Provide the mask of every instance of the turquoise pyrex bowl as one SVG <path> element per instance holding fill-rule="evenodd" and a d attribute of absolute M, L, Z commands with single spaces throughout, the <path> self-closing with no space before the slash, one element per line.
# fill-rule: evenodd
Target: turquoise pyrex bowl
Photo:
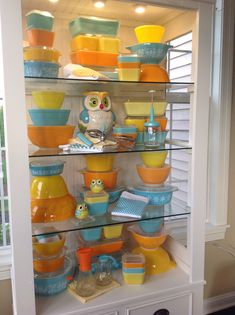
<path fill-rule="evenodd" d="M 164 213 L 164 206 L 150 206 L 152 207 L 147 206 L 144 212 L 143 219 L 149 219 L 147 220 L 140 221 L 137 223 L 143 233 L 154 233 L 160 231 L 162 227 L 164 222 L 164 217 L 163 219 Z"/>
<path fill-rule="evenodd" d="M 161 206 L 167 204 L 171 201 L 172 195 L 174 191 L 178 190 L 178 188 L 174 186 L 168 185 L 153 186 L 147 185 L 139 185 L 129 189 L 131 193 L 149 198 L 149 204 L 152 205 Z"/>
<path fill-rule="evenodd" d="M 51 296 L 59 293 L 63 291 L 67 288 L 69 282 L 69 278 L 72 278 L 74 274 L 74 269 L 72 261 L 69 257 L 65 256 L 65 266 L 63 271 L 52 273 L 40 273 L 40 274 L 35 272 L 34 279 L 35 289 L 35 293 L 38 295 L 47 296 Z"/>
<path fill-rule="evenodd" d="M 30 162 L 29 166 L 32 176 L 53 176 L 61 174 L 63 171 L 65 161 L 46 161 L 42 160 L 44 161 L 36 161 Z"/>
<path fill-rule="evenodd" d="M 48 62 L 34 61 L 24 61 L 24 75 L 27 77 L 37 77 L 52 78 L 56 78 L 58 77 L 59 69 L 59 64 L 57 63 Z"/>
<path fill-rule="evenodd" d="M 85 229 L 80 231 L 81 235 L 84 240 L 89 242 L 94 241 L 98 241 L 101 237 L 102 231 L 102 227 L 97 227 L 95 228 Z"/>
<path fill-rule="evenodd" d="M 117 20 L 113 20 L 105 19 L 94 17 L 78 17 L 70 22 L 69 25 L 69 29 L 72 36 L 73 37 L 77 36 L 79 34 L 84 34 L 101 35 L 113 37 L 117 36 L 117 34 L 119 27 L 119 23 Z"/>
<path fill-rule="evenodd" d="M 35 126 L 65 126 L 69 118 L 70 110 L 64 109 L 59 110 L 55 109 L 29 109 L 28 111 L 32 121 Z"/>
<path fill-rule="evenodd" d="M 143 64 L 157 64 L 161 63 L 166 56 L 167 53 L 169 49 L 173 47 L 173 46 L 165 44 L 157 43 L 145 43 L 141 44 L 137 44 L 132 46 L 125 47 L 133 53 L 136 53 L 140 58 L 140 62 Z"/>
<path fill-rule="evenodd" d="M 30 29 L 41 29 L 49 31 L 52 31 L 54 18 L 50 13 L 45 11 L 34 10 L 29 12 L 26 15 L 26 20 L 27 28 Z"/>

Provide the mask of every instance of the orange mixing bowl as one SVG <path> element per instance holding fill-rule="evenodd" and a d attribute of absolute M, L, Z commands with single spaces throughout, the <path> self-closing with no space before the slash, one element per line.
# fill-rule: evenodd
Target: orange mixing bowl
<path fill-rule="evenodd" d="M 143 182 L 147 184 L 160 184 L 164 183 L 169 175 L 171 168 L 171 166 L 166 164 L 162 167 L 158 168 L 148 167 L 144 165 L 136 165 L 138 174 Z"/>
<path fill-rule="evenodd" d="M 130 227 L 131 234 L 132 232 L 133 237 L 140 247 L 142 247 L 146 249 L 154 249 L 162 245 L 165 241 L 167 237 L 167 234 L 160 232 L 157 233 L 153 235 L 151 233 L 151 236 L 144 234 L 146 235 L 141 234 L 137 229 L 131 228 Z"/>
<path fill-rule="evenodd" d="M 42 259 L 38 258 L 34 258 L 33 263 L 35 272 L 36 271 L 42 273 L 47 272 L 45 273 L 51 272 L 55 272 L 64 267 L 64 253 L 58 257 L 52 258 Z"/>
<path fill-rule="evenodd" d="M 60 126 L 37 126 L 29 125 L 28 128 L 28 136 L 31 142 L 35 145 L 42 148 L 55 148 L 59 146 L 60 145 L 68 144 L 70 138 L 72 138 L 74 132 L 75 126 L 70 125 Z"/>
<path fill-rule="evenodd" d="M 75 198 L 69 194 L 66 194 L 68 195 L 62 197 L 50 199 L 41 199 L 43 200 L 37 199 L 31 200 L 31 215 L 32 223 L 44 223 L 60 221 L 66 220 L 74 216 L 77 203 L 76 202 Z"/>
<path fill-rule="evenodd" d="M 92 249 L 92 255 L 95 256 L 106 254 L 108 254 L 119 251 L 121 250 L 124 244 L 124 241 L 122 240 L 117 240 L 113 241 L 101 243 L 98 243 L 94 245 L 91 245 L 88 247 Z"/>
<path fill-rule="evenodd" d="M 141 67 L 140 81 L 151 82 L 168 82 L 170 81 L 169 78 L 167 71 L 165 69 L 158 65 L 148 64 L 142 64 Z"/>
<path fill-rule="evenodd" d="M 106 188 L 114 188 L 116 185 L 117 180 L 117 176 L 118 172 L 117 169 L 113 169 L 112 171 L 104 172 L 94 172 L 86 170 L 82 171 L 81 172 L 82 176 L 83 174 L 85 186 L 88 188 L 90 188 L 90 184 L 93 179 L 99 179 L 103 181 L 105 189 Z"/>

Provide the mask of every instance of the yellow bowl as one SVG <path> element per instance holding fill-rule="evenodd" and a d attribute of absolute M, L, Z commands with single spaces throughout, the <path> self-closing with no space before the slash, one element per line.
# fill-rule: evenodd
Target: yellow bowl
<path fill-rule="evenodd" d="M 125 125 L 132 125 L 136 126 L 136 127 L 139 132 L 143 132 L 144 131 L 144 127 L 145 119 L 143 118 L 126 118 L 124 121 Z"/>
<path fill-rule="evenodd" d="M 137 39 L 139 43 L 160 43 L 164 34 L 165 30 L 166 29 L 162 26 L 158 25 L 144 25 L 135 28 L 135 32 Z"/>
<path fill-rule="evenodd" d="M 58 63 L 59 58 L 61 55 L 59 51 L 55 49 L 51 48 L 48 48 L 44 46 L 27 46 L 29 47 L 25 47 L 23 52 L 24 54 L 24 60 L 27 61 L 39 61 L 54 62 Z"/>
<path fill-rule="evenodd" d="M 33 248 L 36 253 L 40 256 L 53 256 L 59 254 L 59 253 L 62 249 L 64 246 L 65 240 L 64 236 L 63 236 L 59 234 L 60 240 L 52 242 L 44 243 L 39 243 L 35 237 L 33 239 Z"/>
<path fill-rule="evenodd" d="M 38 108 L 43 109 L 60 109 L 62 105 L 64 100 L 65 94 L 64 92 L 56 91 L 32 91 L 32 96 L 34 101 Z"/>
<path fill-rule="evenodd" d="M 167 156 L 168 151 L 160 151 L 156 152 L 142 152 L 141 151 L 140 156 L 146 166 L 151 167 L 163 167 L 164 164 Z"/>
<path fill-rule="evenodd" d="M 88 171 L 101 172 L 107 172 L 112 170 L 113 168 L 113 164 L 115 156 L 112 154 L 97 154 L 95 155 L 85 155 L 86 162 Z"/>
<path fill-rule="evenodd" d="M 48 199 L 62 197 L 68 194 L 68 190 L 66 184 L 64 180 L 60 175 L 55 175 L 57 176 L 41 176 L 35 177 L 32 181 L 30 189 L 31 197 L 31 199 Z"/>
<path fill-rule="evenodd" d="M 151 275 L 162 274 L 160 273 L 166 272 L 176 267 L 176 263 L 172 260 L 166 250 L 165 250 L 161 247 L 158 248 L 153 250 L 145 249 L 141 247 L 137 247 L 131 252 L 134 254 L 143 254 L 145 257 L 146 262 L 145 267 L 145 271 L 147 275 Z"/>
<path fill-rule="evenodd" d="M 105 238 L 108 239 L 117 238 L 121 236 L 123 226 L 122 224 L 118 224 L 118 225 L 109 226 L 105 226 L 103 229 Z"/>

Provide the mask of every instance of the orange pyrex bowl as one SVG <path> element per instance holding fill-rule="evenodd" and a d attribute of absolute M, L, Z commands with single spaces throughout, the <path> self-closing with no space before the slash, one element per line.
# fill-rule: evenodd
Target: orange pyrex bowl
<path fill-rule="evenodd" d="M 115 187 L 117 182 L 117 176 L 118 172 L 117 169 L 113 169 L 113 170 L 105 172 L 93 172 L 86 170 L 81 171 L 82 176 L 83 175 L 86 188 L 90 188 L 90 184 L 93 179 L 99 179 L 103 181 L 105 189 L 106 188 L 110 188 L 110 189 Z"/>
<path fill-rule="evenodd" d="M 130 227 L 129 229 L 132 234 L 133 237 L 140 247 L 142 247 L 146 249 L 153 249 L 157 248 L 162 245 L 165 241 L 167 237 L 167 235 L 164 231 L 158 232 L 154 234 L 149 235 L 141 233 L 138 228 L 134 227 Z"/>
<path fill-rule="evenodd" d="M 41 199 L 43 200 L 37 199 L 31 200 L 31 217 L 32 223 L 46 223 L 50 222 L 63 221 L 68 219 L 74 216 L 77 203 L 76 202 L 75 198 L 69 194 L 66 195 L 62 197 L 49 199 Z"/>
<path fill-rule="evenodd" d="M 165 69 L 158 65 L 148 64 L 142 64 L 141 67 L 140 81 L 151 82 L 168 82 L 170 81 L 169 78 L 167 71 Z"/>
<path fill-rule="evenodd" d="M 171 166 L 166 164 L 162 167 L 158 168 L 154 167 L 148 167 L 142 164 L 141 166 L 140 164 L 136 166 L 138 174 L 143 182 L 147 184 L 161 184 L 165 182 L 170 173 L 171 167 Z"/>
<path fill-rule="evenodd" d="M 53 32 L 41 29 L 26 29 L 28 41 L 30 46 L 43 46 L 52 47 L 54 42 L 54 40 L 55 32 Z"/>
<path fill-rule="evenodd" d="M 59 235 L 59 240 L 51 242 L 41 243 L 39 243 L 35 236 L 33 239 L 33 248 L 35 252 L 38 256 L 43 256 L 45 257 L 50 256 L 54 256 L 59 254 L 63 248 L 64 246 L 65 241 L 65 237 L 61 234 L 57 234 Z"/>
<path fill-rule="evenodd" d="M 36 271 L 40 273 L 56 272 L 64 267 L 64 257 L 65 259 L 64 252 L 62 254 L 57 257 L 52 257 L 42 258 L 35 256 L 33 262 L 35 272 Z"/>
<path fill-rule="evenodd" d="M 31 142 L 35 145 L 42 148 L 55 148 L 59 146 L 60 145 L 68 144 L 70 137 L 72 139 L 75 128 L 76 127 L 71 125 L 59 126 L 37 126 L 29 125 L 28 128 L 28 136 Z"/>
<path fill-rule="evenodd" d="M 116 67 L 117 65 L 117 58 L 118 54 L 117 53 L 113 53 L 98 51 L 93 51 L 77 50 L 79 51 L 72 52 L 70 56 L 71 56 L 71 59 L 72 63 L 87 66 L 99 66 Z"/>

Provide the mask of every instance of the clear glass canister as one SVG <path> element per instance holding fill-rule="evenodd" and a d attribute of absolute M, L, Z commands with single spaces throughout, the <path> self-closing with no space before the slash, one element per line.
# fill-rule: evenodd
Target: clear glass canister
<path fill-rule="evenodd" d="M 111 283 L 113 279 L 112 274 L 112 261 L 109 256 L 102 255 L 104 256 L 100 256 L 97 263 L 97 268 L 96 281 L 97 285 L 101 286 L 105 286 L 110 284 Z"/>
<path fill-rule="evenodd" d="M 144 145 L 147 147 L 157 147 L 160 145 L 158 139 L 159 127 L 159 123 L 155 122 L 154 123 L 150 122 L 148 122 L 144 124 Z"/>

